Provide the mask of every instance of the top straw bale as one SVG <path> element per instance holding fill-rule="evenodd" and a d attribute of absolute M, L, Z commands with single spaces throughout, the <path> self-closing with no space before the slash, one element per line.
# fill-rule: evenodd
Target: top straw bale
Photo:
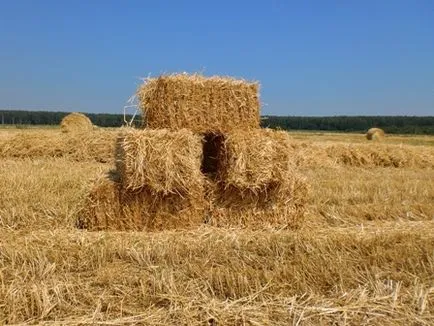
<path fill-rule="evenodd" d="M 259 128 L 260 123 L 259 100 L 259 84 L 226 77 L 205 77 L 201 75 L 174 74 L 147 79 L 143 85 L 138 88 L 137 95 L 146 126 L 153 129 L 164 128 L 175 130 L 186 128 L 198 133 L 221 132 L 227 132 L 237 128 L 246 129 Z"/>

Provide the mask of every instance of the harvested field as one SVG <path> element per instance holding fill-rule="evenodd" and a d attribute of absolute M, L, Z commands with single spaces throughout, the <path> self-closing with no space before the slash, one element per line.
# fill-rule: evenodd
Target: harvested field
<path fill-rule="evenodd" d="M 387 137 L 382 144 L 370 143 L 360 134 L 360 143 L 350 142 L 354 135 L 331 135 L 323 142 L 321 136 L 291 134 L 291 147 L 297 168 L 310 182 L 310 194 L 306 199 L 306 215 L 298 230 L 272 228 L 264 222 L 258 222 L 254 230 L 244 228 L 242 222 L 252 223 L 257 220 L 246 214 L 229 226 L 220 227 L 202 223 L 182 229 L 147 232 L 123 231 L 84 231 L 76 228 L 76 221 L 82 212 L 83 199 L 95 180 L 114 167 L 113 154 L 118 131 L 96 130 L 73 141 L 58 130 L 0 130 L 0 324 L 86 325 L 90 324 L 188 325 L 432 325 L 434 321 L 434 189 L 433 149 L 431 138 Z M 360 152 L 360 158 L 344 161 L 349 152 Z"/>
<path fill-rule="evenodd" d="M 237 325 L 242 323 L 284 325 L 299 320 L 308 325 L 321 323 L 382 324 L 405 324 L 417 321 L 423 326 L 432 323 L 434 244 L 432 232 L 434 226 L 432 222 L 405 222 L 388 226 L 345 229 L 327 228 L 317 232 L 299 233 L 272 231 L 249 231 L 214 229 L 208 227 L 189 232 L 175 231 L 150 234 L 136 233 L 90 233 L 73 230 L 35 231 L 17 236 L 15 232 L 4 230 L 0 241 L 3 285 L 0 291 L 3 307 L 2 320 L 7 323 L 53 321 L 58 324 L 126 323 L 131 322 L 150 325 L 177 324 L 201 325 L 211 323 Z"/>
<path fill-rule="evenodd" d="M 62 133 L 58 130 L 35 130 L 17 131 L 0 130 L 0 159 L 9 158 L 46 158 L 63 157 L 75 161 L 85 161 L 112 162 L 114 159 L 115 148 L 118 130 L 95 130 L 87 132 Z"/>

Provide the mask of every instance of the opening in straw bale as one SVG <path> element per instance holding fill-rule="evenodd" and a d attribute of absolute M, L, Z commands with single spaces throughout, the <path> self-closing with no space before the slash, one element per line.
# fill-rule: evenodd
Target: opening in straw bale
<path fill-rule="evenodd" d="M 202 161 L 201 168 L 202 173 L 211 178 L 215 177 L 218 171 L 219 167 L 219 160 L 222 154 L 224 142 L 225 139 L 223 134 L 215 133 L 209 133 L 204 135 L 203 140 L 203 157 Z"/>
<path fill-rule="evenodd" d="M 94 127 L 90 119 L 85 115 L 81 113 L 74 112 L 69 114 L 63 118 L 60 124 L 61 131 L 64 132 L 77 132 L 90 131 L 94 129 Z"/>
<path fill-rule="evenodd" d="M 246 129 L 259 128 L 260 123 L 259 102 L 259 83 L 225 77 L 205 77 L 201 75 L 173 74 L 148 79 L 136 92 L 143 115 L 149 128 L 164 128 L 175 130 L 186 128 L 198 133 L 217 132 L 223 132 L 238 128 Z"/>

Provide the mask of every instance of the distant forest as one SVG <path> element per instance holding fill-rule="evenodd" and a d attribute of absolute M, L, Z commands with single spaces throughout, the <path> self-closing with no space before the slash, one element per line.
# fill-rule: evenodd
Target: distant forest
<path fill-rule="evenodd" d="M 286 130 L 310 130 L 334 132 L 366 132 L 369 128 L 374 127 L 382 128 L 386 133 L 397 134 L 421 134 L 434 135 L 434 116 L 419 117 L 415 116 L 340 116 L 318 117 L 282 116 L 263 116 L 261 121 L 262 127 L 267 127 Z M 0 124 L 15 125 L 20 129 L 28 125 L 58 125 L 64 116 L 70 112 L 27 111 L 26 111 L 0 110 Z M 85 113 L 95 125 L 103 127 L 118 127 L 124 125 L 124 116 L 121 114 Z M 141 116 L 136 116 L 135 121 L 136 126 L 140 124 Z M 130 115 L 125 117 L 128 121 L 133 117 Z"/>

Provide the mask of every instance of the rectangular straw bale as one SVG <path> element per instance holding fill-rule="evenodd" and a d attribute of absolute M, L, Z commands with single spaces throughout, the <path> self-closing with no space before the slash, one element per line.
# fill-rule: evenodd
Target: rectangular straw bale
<path fill-rule="evenodd" d="M 175 193 L 180 193 L 185 194 L 196 191 L 202 187 L 203 179 L 201 172 L 202 150 L 202 138 L 188 130 L 183 129 L 176 131 L 170 131 L 166 129 L 156 130 L 144 129 L 146 130 L 130 129 L 126 129 L 121 134 L 118 145 L 117 162 L 118 169 L 121 173 L 123 183 L 126 188 L 133 191 L 141 189 L 145 187 L 152 191 L 164 194 Z"/>
<path fill-rule="evenodd" d="M 225 132 L 239 128 L 243 129 L 260 128 L 259 84 L 226 77 L 205 77 L 201 75 L 175 74 L 171 75 L 163 75 L 157 78 L 150 78 L 137 90 L 137 95 L 147 128 L 164 128 L 175 130 L 186 128 L 198 133 L 219 132 Z"/>
<path fill-rule="evenodd" d="M 244 189 L 256 190 L 265 189 L 268 185 L 278 183 L 283 183 L 288 174 L 295 165 L 294 150 L 291 145 L 290 138 L 287 132 L 281 131 L 275 131 L 267 129 L 259 129 L 257 130 L 235 130 L 227 134 L 221 153 L 219 174 L 219 178 L 221 182 L 228 186 Z"/>
<path fill-rule="evenodd" d="M 296 229 L 302 225 L 307 207 L 308 193 L 308 185 L 305 179 L 294 171 L 290 171 L 281 182 L 268 184 L 268 186 L 260 190 L 250 189 L 242 189 L 232 186 L 225 186 L 209 182 L 206 186 L 206 197 L 208 201 L 208 208 L 207 223 L 214 226 L 223 227 L 244 227 L 254 229 L 259 229 L 267 226 L 272 227 Z"/>
<path fill-rule="evenodd" d="M 204 210 L 205 204 L 203 194 L 198 192 L 193 196 L 181 196 L 177 194 L 169 194 L 153 193 L 148 189 L 132 192 L 122 187 L 120 180 L 120 176 L 114 174 L 111 176 L 105 176 L 100 178 L 89 192 L 85 200 L 83 208 L 79 216 L 78 227 L 94 231 L 99 230 L 121 230 L 152 231 L 172 229 L 186 229 L 195 228 L 203 224 Z"/>

